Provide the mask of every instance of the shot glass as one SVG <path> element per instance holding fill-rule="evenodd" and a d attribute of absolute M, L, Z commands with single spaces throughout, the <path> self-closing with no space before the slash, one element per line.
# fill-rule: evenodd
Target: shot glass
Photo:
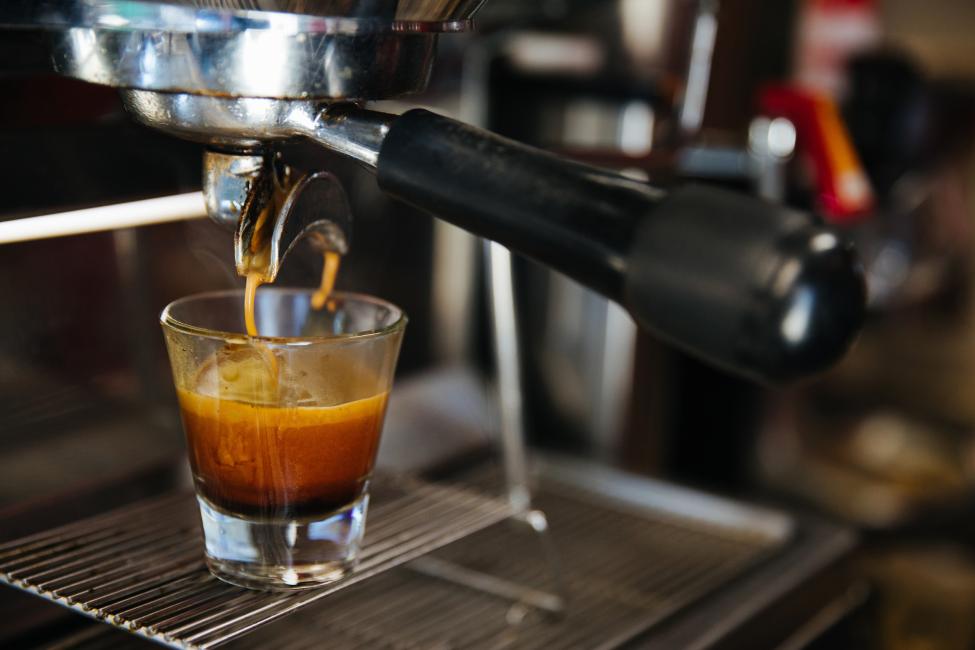
<path fill-rule="evenodd" d="M 260 337 L 243 335 L 243 291 L 214 292 L 182 298 L 165 307 L 161 320 L 176 386 L 205 540 L 205 558 L 211 572 L 224 581 L 249 588 L 286 589 L 309 587 L 337 580 L 355 565 L 364 530 L 369 497 L 369 485 L 406 318 L 398 307 L 371 296 L 334 292 L 325 308 L 316 311 L 311 305 L 312 291 L 267 287 L 258 292 L 254 308 Z"/>

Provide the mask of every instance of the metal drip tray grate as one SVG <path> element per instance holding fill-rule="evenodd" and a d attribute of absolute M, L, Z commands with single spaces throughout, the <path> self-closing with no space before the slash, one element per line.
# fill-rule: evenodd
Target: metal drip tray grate
<path fill-rule="evenodd" d="M 256 592 L 228 585 L 211 576 L 203 563 L 197 504 L 192 495 L 184 494 L 139 504 L 33 536 L 0 545 L 0 577 L 2 581 L 153 639 L 173 646 L 206 648 L 225 643 L 346 587 L 376 575 L 508 517 L 511 513 L 507 504 L 465 489 L 425 483 L 414 479 L 385 477 L 374 480 L 368 525 L 359 564 L 351 575 L 324 588 L 290 593 Z"/>
<path fill-rule="evenodd" d="M 697 599 L 729 582 L 778 545 L 772 538 L 672 519 L 663 513 L 656 517 L 624 512 L 592 501 L 589 496 L 552 487 L 541 489 L 536 501 L 548 516 L 563 565 L 567 591 L 566 613 L 558 617 L 488 594 L 414 572 L 410 564 L 366 582 L 240 640 L 231 647 L 242 649 L 278 648 L 300 650 L 324 647 L 345 650 L 446 649 L 481 650 L 505 648 L 525 650 L 617 648 Z M 433 554 L 433 558 L 480 570 L 523 585 L 548 587 L 548 573 L 540 558 L 537 539 L 507 522 L 488 528 Z"/>
<path fill-rule="evenodd" d="M 468 491 L 416 483 L 398 496 L 384 498 L 379 490 L 370 517 L 365 556 L 357 573 L 333 589 L 287 595 L 250 592 L 219 583 L 202 568 L 194 502 L 182 496 L 108 515 L 0 547 L 0 570 L 6 581 L 154 639 L 182 647 L 210 647 L 230 641 L 229 648 L 343 649 L 462 648 L 611 648 L 628 642 L 788 547 L 793 521 L 782 515 L 658 483 L 592 467 L 578 468 L 561 463 L 542 468 L 535 504 L 546 513 L 561 563 L 567 605 L 561 617 L 527 606 L 520 597 L 555 590 L 539 537 L 509 515 L 506 506 Z M 77 647 L 129 647 L 127 640 L 107 626 L 85 638 Z M 466 571 L 504 584 L 507 589 L 485 589 L 475 581 L 455 580 Z M 419 560 L 386 571 L 382 570 L 440 547 Z M 493 482 L 482 472 L 472 483 L 481 487 Z"/>

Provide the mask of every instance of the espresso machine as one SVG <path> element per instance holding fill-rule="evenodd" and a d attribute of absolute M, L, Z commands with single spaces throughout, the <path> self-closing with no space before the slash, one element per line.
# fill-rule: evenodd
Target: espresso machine
<path fill-rule="evenodd" d="M 94 539 L 120 521 L 116 514 L 0 547 L 4 581 L 168 645 L 209 648 L 223 643 L 301 645 L 309 640 L 287 626 L 291 613 L 347 646 L 377 643 L 390 630 L 371 637 L 355 624 L 379 609 L 457 603 L 456 622 L 438 614 L 402 633 L 423 648 L 439 639 L 523 643 L 612 647 L 643 638 L 681 644 L 699 634 L 702 616 L 742 629 L 729 607 L 740 595 L 790 566 L 797 582 L 830 565 L 853 541 L 823 522 L 808 521 L 566 461 L 540 461 L 539 478 L 529 477 L 518 420 L 518 361 L 509 344 L 515 335 L 510 263 L 503 247 L 550 267 L 623 306 L 642 328 L 707 362 L 765 383 L 790 380 L 825 369 L 845 353 L 861 324 L 865 290 L 855 253 L 843 239 L 808 215 L 733 192 L 695 184 L 663 188 L 537 150 L 427 110 L 410 109 L 398 114 L 373 110 L 368 103 L 420 93 L 429 81 L 439 39 L 470 30 L 482 2 L 298 0 L 192 1 L 65 0 L 6 3 L 0 10 L 0 26 L 41 36 L 56 73 L 118 90 L 131 118 L 161 132 L 203 146 L 203 202 L 209 218 L 233 232 L 236 271 L 273 281 L 298 242 L 344 254 L 353 248 L 353 215 L 340 180 L 327 169 L 297 170 L 287 156 L 296 140 L 318 145 L 372 173 L 381 192 L 493 242 L 490 266 L 492 322 L 499 383 L 505 500 L 491 501 L 462 492 L 411 491 L 414 508 L 440 508 L 444 530 L 421 529 L 412 536 L 393 525 L 376 546 L 408 538 L 398 553 L 379 551 L 347 585 L 298 597 L 225 593 L 222 585 L 196 583 L 164 550 L 157 574 L 141 574 L 128 583 L 114 573 L 105 583 L 48 573 L 61 559 L 45 554 L 39 574 L 22 549 L 65 549 L 72 539 Z M 73 570 L 168 530 L 187 526 L 181 503 L 163 499 L 144 510 L 148 528 L 123 532 L 123 545 L 70 550 L 64 565 Z M 602 542 L 587 539 L 603 525 L 592 495 L 610 511 L 627 511 L 615 525 L 650 543 L 574 575 L 575 565 Z M 711 564 L 702 572 L 685 558 L 674 573 L 649 564 L 634 585 L 606 585 L 598 574 L 624 576 L 654 547 L 665 557 L 693 545 Z M 751 616 L 766 611 L 786 593 L 782 584 L 749 603 Z M 509 543 L 526 564 L 485 561 L 494 548 Z M 529 532 L 525 540 L 496 529 L 510 519 Z M 711 592 L 707 612 L 685 606 Z M 559 538 L 559 519 L 580 524 Z M 475 472 L 469 483 L 478 487 L 490 479 Z M 657 592 L 641 593 L 635 585 L 653 583 Z M 252 265 L 248 251 L 269 251 Z M 739 591 L 721 591 L 735 577 Z"/>
<path fill-rule="evenodd" d="M 328 181 L 312 174 L 289 180 L 283 203 L 258 231 L 258 216 L 269 206 L 277 170 L 276 145 L 302 137 L 354 159 L 374 172 L 382 191 L 546 264 L 623 304 L 644 327 L 710 361 L 759 378 L 784 380 L 824 368 L 845 352 L 859 324 L 864 289 L 851 250 L 808 217 L 702 187 L 685 186 L 668 192 L 538 152 L 420 109 L 395 116 L 363 109 L 365 102 L 421 91 L 428 79 L 439 33 L 467 29 L 480 3 L 400 2 L 231 3 L 25 2 L 7 5 L 0 19 L 8 26 L 45 29 L 49 34 L 55 70 L 81 80 L 120 87 L 126 107 L 137 120 L 175 136 L 206 144 L 204 194 L 210 217 L 235 229 L 236 260 L 256 236 L 269 242 L 272 251 L 262 272 L 270 282 L 292 243 L 313 230 L 323 231 L 322 247 L 345 248 L 342 226 L 322 229 L 329 217 L 304 206 L 321 198 L 315 188 Z"/>

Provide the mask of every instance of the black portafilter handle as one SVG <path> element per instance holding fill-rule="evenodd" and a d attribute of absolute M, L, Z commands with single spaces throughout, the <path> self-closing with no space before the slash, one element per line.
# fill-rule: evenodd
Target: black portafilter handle
<path fill-rule="evenodd" d="M 500 243 L 565 274 L 625 306 L 640 324 L 669 342 L 715 365 L 764 381 L 786 381 L 824 369 L 844 355 L 862 324 L 866 286 L 853 248 L 808 215 L 736 193 L 699 185 L 689 185 L 667 192 L 607 171 L 573 162 L 423 110 L 412 110 L 394 120 L 384 140 L 378 157 L 378 183 L 385 192 L 474 233 Z"/>

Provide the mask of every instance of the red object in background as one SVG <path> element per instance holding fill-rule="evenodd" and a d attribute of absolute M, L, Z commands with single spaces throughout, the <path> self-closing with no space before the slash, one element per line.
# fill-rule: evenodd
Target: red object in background
<path fill-rule="evenodd" d="M 761 92 L 759 101 L 761 113 L 771 118 L 782 117 L 789 119 L 796 127 L 798 151 L 810 158 L 815 171 L 816 192 L 823 215 L 829 222 L 841 225 L 853 223 L 871 213 L 874 207 L 874 195 L 869 182 L 835 102 L 825 95 L 788 86 L 768 86 Z"/>

